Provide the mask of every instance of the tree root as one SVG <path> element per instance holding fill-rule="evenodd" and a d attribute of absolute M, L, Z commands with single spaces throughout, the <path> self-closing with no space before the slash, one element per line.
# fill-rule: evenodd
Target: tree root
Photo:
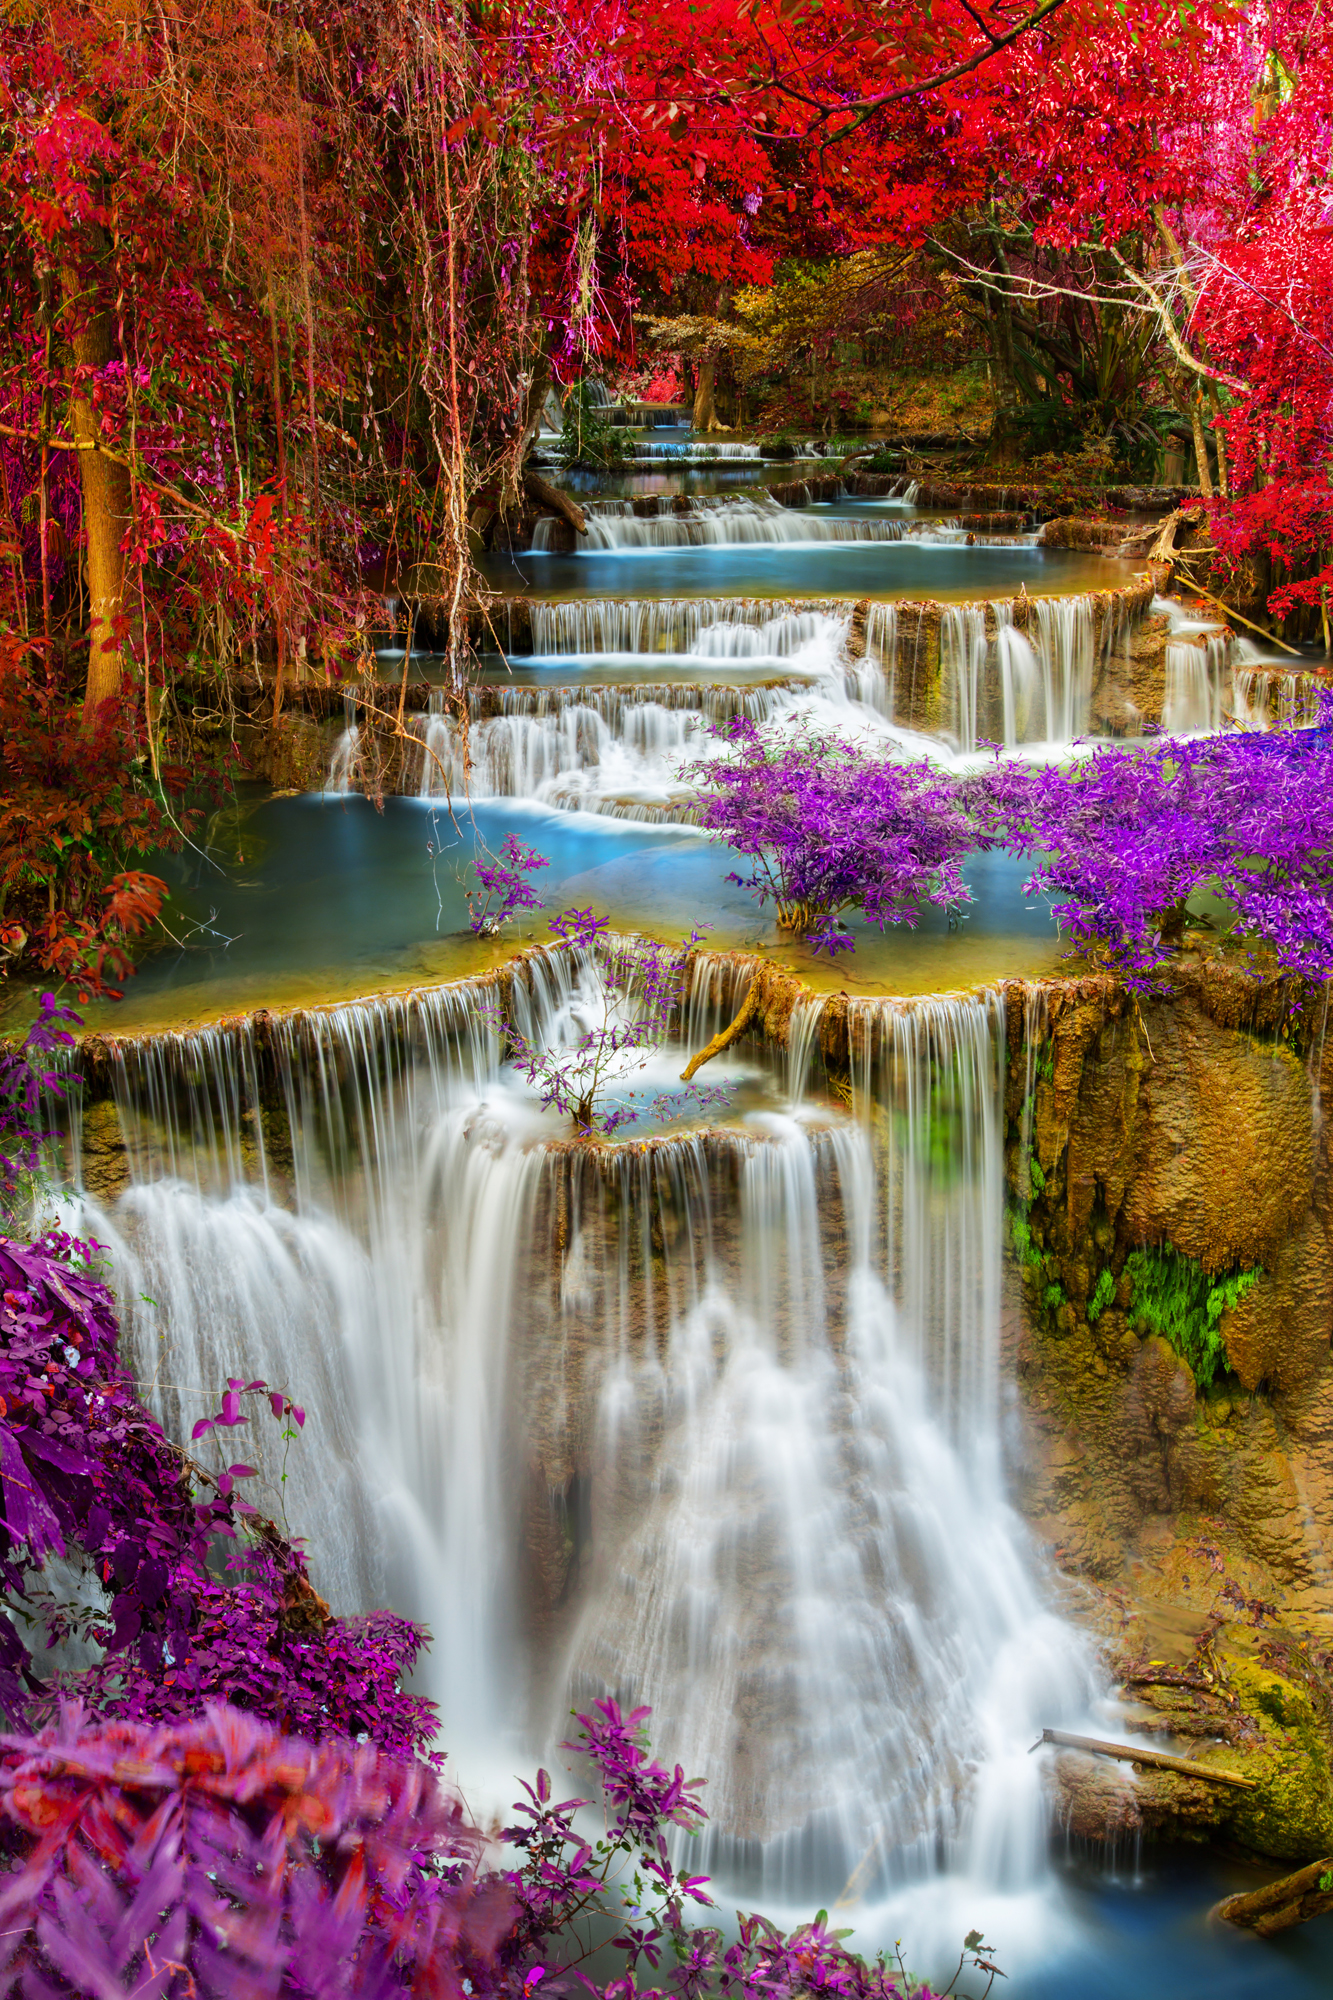
<path fill-rule="evenodd" d="M 765 983 L 756 971 L 740 1009 L 730 1024 L 716 1035 L 692 1057 L 681 1076 L 682 1081 L 689 1082 L 701 1067 L 732 1045 L 761 1014 Z"/>

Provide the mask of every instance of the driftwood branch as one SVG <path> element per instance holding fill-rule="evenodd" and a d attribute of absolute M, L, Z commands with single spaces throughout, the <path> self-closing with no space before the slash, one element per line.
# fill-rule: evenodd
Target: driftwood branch
<path fill-rule="evenodd" d="M 1228 1922 L 1251 1930 L 1261 1936 L 1270 1936 L 1333 1910 L 1333 1858 L 1324 1858 L 1255 1891 L 1238 1894 L 1226 1899 L 1216 1906 L 1214 1914 Z"/>
<path fill-rule="evenodd" d="M 681 1076 L 682 1081 L 689 1082 L 703 1065 L 723 1052 L 737 1040 L 760 1014 L 763 1000 L 763 983 L 757 973 L 752 981 L 739 1011 L 731 1023 L 716 1035 L 692 1057 Z"/>
<path fill-rule="evenodd" d="M 1249 619 L 1205 589 L 1191 577 L 1187 580 L 1189 589 L 1217 607 L 1227 618 L 1235 620 L 1258 634 L 1270 643 L 1295 657 L 1300 658 L 1299 650 L 1279 638 L 1266 628 Z"/>
<path fill-rule="evenodd" d="M 541 506 L 566 521 L 577 534 L 586 536 L 588 531 L 583 511 L 568 495 L 547 481 L 535 469 L 525 468 L 523 474 L 523 486 L 526 493 Z"/>
<path fill-rule="evenodd" d="M 1238 1774 L 1220 1770 L 1208 1765 L 1134 1745 L 1120 1744 L 1046 1728 L 1034 1749 L 1045 1743 L 1175 1772 L 1185 1776 L 1245 1789 L 1257 1789 L 1257 1781 Z"/>

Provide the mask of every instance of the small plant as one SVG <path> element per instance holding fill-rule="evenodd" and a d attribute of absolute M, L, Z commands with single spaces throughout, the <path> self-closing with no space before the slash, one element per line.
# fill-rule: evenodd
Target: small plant
<path fill-rule="evenodd" d="M 1090 1324 L 1095 1324 L 1103 1312 L 1112 1302 L 1115 1292 L 1115 1280 L 1108 1266 L 1102 1270 L 1088 1304 L 1087 1317 Z"/>
<path fill-rule="evenodd" d="M 626 461 L 625 437 L 604 413 L 604 406 L 592 402 L 586 383 L 580 382 L 570 390 L 564 406 L 564 421 L 557 453 L 564 464 L 602 470 L 619 468 Z"/>
<path fill-rule="evenodd" d="M 481 937 L 496 935 L 517 911 L 541 909 L 542 901 L 529 880 L 531 874 L 550 865 L 549 860 L 521 842 L 511 833 L 503 840 L 501 858 L 486 862 L 475 860 L 471 865 L 480 887 L 465 890 L 471 929 Z"/>
<path fill-rule="evenodd" d="M 579 1010 L 583 1024 L 571 1040 L 550 1046 L 536 1046 L 510 1021 L 498 1017 L 494 1023 L 506 1040 L 523 1075 L 540 1091 L 542 1104 L 569 1116 L 579 1137 L 607 1136 L 642 1117 L 726 1104 L 731 1093 L 724 1087 L 689 1085 L 659 1094 L 647 1102 L 625 1084 L 666 1044 L 680 1008 L 687 954 L 704 934 L 695 929 L 677 950 L 649 942 L 632 958 L 625 954 L 606 959 L 582 996 Z M 549 924 L 560 949 L 591 951 L 608 924 L 589 910 L 568 909 Z"/>
<path fill-rule="evenodd" d="M 0 1043 L 0 1219 L 30 1206 L 42 1182 L 42 1147 L 53 1135 L 44 1125 L 42 1095 L 63 1099 L 65 1092 L 64 1072 L 48 1065 L 59 1049 L 72 1047 L 75 1039 L 69 1029 L 82 1025 L 79 1015 L 58 1005 L 52 993 L 41 995 L 38 1014 L 19 1049 Z"/>

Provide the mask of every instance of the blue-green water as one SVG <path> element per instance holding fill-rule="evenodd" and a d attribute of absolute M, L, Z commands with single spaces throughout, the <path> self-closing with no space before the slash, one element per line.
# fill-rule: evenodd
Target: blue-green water
<path fill-rule="evenodd" d="M 976 900 L 958 925 L 927 905 L 915 930 L 898 927 L 882 935 L 855 922 L 858 949 L 831 964 L 779 935 L 771 918 L 727 875 L 745 866 L 740 857 L 692 830 L 654 826 L 500 800 L 449 810 L 440 803 L 388 797 L 381 813 L 359 795 L 313 794 L 258 801 L 215 823 L 211 840 L 153 863 L 172 884 L 169 920 L 184 948 L 165 946 L 146 958 L 113 1017 L 124 1026 L 295 999 L 328 998 L 474 971 L 546 936 L 549 916 L 571 904 L 593 907 L 620 928 L 676 938 L 705 921 L 710 944 L 766 949 L 816 981 L 853 991 L 924 992 L 976 985 L 987 979 L 1049 969 L 1058 950 L 1049 915 L 1022 895 L 1025 865 L 1002 853 L 973 856 L 966 872 Z M 500 940 L 480 942 L 469 933 L 466 891 L 474 854 L 498 850 L 509 831 L 551 862 L 532 877 L 548 908 L 515 921 Z"/>

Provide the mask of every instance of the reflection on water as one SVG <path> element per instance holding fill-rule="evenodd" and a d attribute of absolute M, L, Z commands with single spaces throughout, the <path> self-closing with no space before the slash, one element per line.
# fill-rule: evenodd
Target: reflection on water
<path fill-rule="evenodd" d="M 183 952 L 167 947 L 147 957 L 113 1016 L 124 1027 L 198 1018 L 227 1010 L 339 997 L 466 974 L 493 964 L 545 936 L 546 916 L 535 912 L 497 941 L 477 941 L 468 930 L 463 881 L 479 835 L 494 851 L 511 829 L 550 860 L 536 882 L 550 910 L 591 904 L 618 928 L 677 938 L 701 921 L 711 922 L 710 944 L 767 950 L 822 990 L 916 994 L 971 987 L 988 980 L 1051 970 L 1059 950 L 1046 908 L 1029 908 L 1021 892 L 1027 866 L 1005 855 L 977 855 L 965 871 L 978 901 L 953 931 L 942 911 L 926 908 L 917 929 L 879 933 L 856 922 L 857 950 L 832 963 L 783 937 L 745 891 L 726 879 L 739 857 L 694 832 L 548 810 L 513 801 L 480 802 L 454 818 L 445 804 L 390 797 L 380 814 L 360 796 L 309 795 L 262 801 L 232 829 L 227 858 L 165 857 L 152 864 L 172 882 L 172 926 L 203 925 Z"/>

